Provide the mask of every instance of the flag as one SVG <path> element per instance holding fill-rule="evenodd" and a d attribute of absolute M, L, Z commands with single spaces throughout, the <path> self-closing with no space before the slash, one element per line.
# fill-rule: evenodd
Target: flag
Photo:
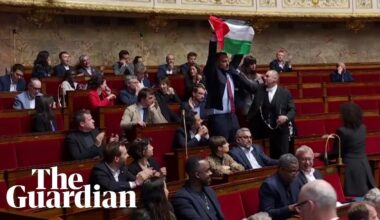
<path fill-rule="evenodd" d="M 229 20 L 225 21 L 219 18 L 210 15 L 209 20 L 210 24 L 215 32 L 218 43 L 221 49 L 228 53 L 233 54 L 246 54 L 250 53 L 252 42 L 254 35 L 254 31 L 252 27 L 244 22 L 245 21 Z"/>

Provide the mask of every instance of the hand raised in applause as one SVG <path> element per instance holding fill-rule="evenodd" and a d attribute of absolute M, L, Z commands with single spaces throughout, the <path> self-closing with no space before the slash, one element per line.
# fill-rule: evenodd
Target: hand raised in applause
<path fill-rule="evenodd" d="M 196 134 L 198 134 L 202 137 L 206 137 L 204 136 L 208 135 L 208 128 L 204 125 L 203 125 L 198 129 L 198 133 Z"/>
<path fill-rule="evenodd" d="M 99 147 L 102 145 L 105 135 L 105 132 L 103 131 L 101 132 L 96 136 L 95 140 L 95 144 L 98 148 Z"/>

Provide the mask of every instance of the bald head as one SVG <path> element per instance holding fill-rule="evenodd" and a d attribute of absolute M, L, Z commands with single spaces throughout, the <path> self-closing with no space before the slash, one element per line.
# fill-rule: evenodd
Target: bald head
<path fill-rule="evenodd" d="M 166 61 L 168 65 L 171 64 L 175 65 L 174 64 L 174 61 L 175 59 L 173 54 L 168 54 L 166 57 Z"/>
<path fill-rule="evenodd" d="M 335 209 L 337 200 L 336 193 L 333 187 L 327 182 L 323 180 L 315 180 L 304 185 L 301 190 L 299 198 L 305 200 L 310 200 L 314 201 L 318 208 L 321 209 Z"/>
<path fill-rule="evenodd" d="M 268 88 L 272 88 L 274 86 L 278 84 L 279 76 L 278 72 L 274 70 L 270 70 L 268 71 L 267 71 L 264 77 L 265 84 Z"/>
<path fill-rule="evenodd" d="M 31 97 L 34 97 L 40 93 L 41 89 L 41 81 L 37 78 L 31 78 L 29 83 L 28 86 L 28 92 Z"/>

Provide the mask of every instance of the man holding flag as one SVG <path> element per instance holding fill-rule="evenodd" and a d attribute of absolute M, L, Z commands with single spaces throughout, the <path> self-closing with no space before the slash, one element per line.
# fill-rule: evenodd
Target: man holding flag
<path fill-rule="evenodd" d="M 252 39 L 254 34 L 253 28 L 239 21 L 224 21 L 211 15 L 209 21 L 214 32 L 209 45 L 209 52 L 207 62 L 204 71 L 206 78 L 207 89 L 208 93 L 207 104 L 206 106 L 209 110 L 209 117 L 208 124 L 212 135 L 224 136 L 230 142 L 234 140 L 235 132 L 240 127 L 235 112 L 235 93 L 236 87 L 241 79 L 237 71 L 237 68 L 244 54 L 250 53 Z M 236 54 L 230 63 L 227 53 Z M 225 52 L 217 52 L 217 41 L 220 46 Z M 241 85 L 249 87 L 243 80 Z"/>

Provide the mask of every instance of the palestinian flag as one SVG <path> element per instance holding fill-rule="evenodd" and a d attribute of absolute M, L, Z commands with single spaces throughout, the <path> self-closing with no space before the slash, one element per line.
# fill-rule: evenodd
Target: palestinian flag
<path fill-rule="evenodd" d="M 209 21 L 216 35 L 218 43 L 221 49 L 228 53 L 233 54 L 247 54 L 250 52 L 254 35 L 254 31 L 252 27 L 243 21 L 233 20 L 227 20 L 225 21 L 219 18 L 213 16 L 209 16 Z"/>

